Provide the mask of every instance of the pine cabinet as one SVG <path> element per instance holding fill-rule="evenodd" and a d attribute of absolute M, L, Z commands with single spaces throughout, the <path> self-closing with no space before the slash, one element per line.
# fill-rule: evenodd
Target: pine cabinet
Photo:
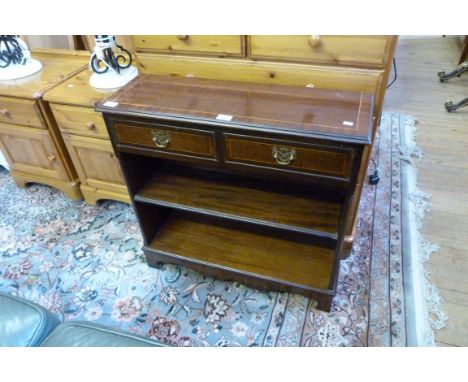
<path fill-rule="evenodd" d="M 94 204 L 101 200 L 116 200 L 130 204 L 130 200 L 120 166 L 114 154 L 105 123 L 101 114 L 94 109 L 95 103 L 113 94 L 118 89 L 110 90 L 98 90 L 89 85 L 89 78 L 92 72 L 87 68 L 61 84 L 48 93 L 45 98 L 49 103 L 61 134 L 78 175 L 80 182 L 80 189 L 87 203 Z"/>
<path fill-rule="evenodd" d="M 16 80 L 0 82 L 0 147 L 10 165 L 12 177 L 18 185 L 23 187 L 30 183 L 42 183 L 59 189 L 73 200 L 82 200 L 82 195 L 79 188 L 78 177 L 48 104 L 44 100 L 44 95 L 63 81 L 85 68 L 89 58 L 89 53 L 61 50 L 49 50 L 32 50 L 32 56 L 43 64 L 42 70 L 28 77 Z"/>
<path fill-rule="evenodd" d="M 59 155 L 55 145 L 48 130 L 42 129 L 33 129 L 19 126 L 0 124 L 0 139 L 2 150 L 10 164 L 12 171 L 22 173 L 33 174 L 34 176 L 56 180 L 67 181 L 67 175 L 62 161 L 58 159 Z"/>

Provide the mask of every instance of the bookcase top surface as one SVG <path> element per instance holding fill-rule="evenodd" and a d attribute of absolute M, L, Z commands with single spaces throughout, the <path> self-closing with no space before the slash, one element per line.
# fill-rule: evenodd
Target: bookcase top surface
<path fill-rule="evenodd" d="M 291 86 L 262 84 L 156 75 L 141 75 L 104 101 L 97 104 L 97 109 L 103 113 L 156 118 L 165 118 L 232 127 L 246 127 L 256 129 L 265 129 L 271 132 L 285 132 L 300 135 L 368 144 L 371 142 L 373 110 L 373 97 L 370 93 Z"/>

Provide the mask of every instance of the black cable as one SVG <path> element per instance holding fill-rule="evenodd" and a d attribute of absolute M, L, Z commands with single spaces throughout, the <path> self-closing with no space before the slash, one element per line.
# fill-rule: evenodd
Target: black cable
<path fill-rule="evenodd" d="M 393 58 L 394 77 L 394 79 L 390 82 L 391 83 L 387 85 L 386 89 L 388 89 L 397 79 L 397 73 L 396 60 L 397 59 Z"/>
<path fill-rule="evenodd" d="M 373 165 L 374 169 L 373 173 L 372 174 L 368 176 L 368 180 L 369 184 L 374 185 L 378 184 L 380 180 L 381 176 L 380 168 L 378 162 L 380 154 L 380 140 L 379 143 L 376 149 L 375 156 L 377 160 L 377 161 L 373 158 L 371 152 L 371 157 L 370 159 Z M 380 121 L 377 127 L 376 136 L 379 134 L 380 128 Z"/>
<path fill-rule="evenodd" d="M 375 185 L 379 182 L 381 174 L 380 173 L 380 169 L 378 165 L 375 160 L 372 157 L 371 160 L 372 161 L 374 166 L 374 170 L 373 174 L 369 175 L 368 179 L 370 184 Z M 386 89 L 387 89 L 396 81 L 398 76 L 397 73 L 396 61 L 394 57 L 393 62 L 394 76 L 393 80 L 387 85 Z M 382 114 L 381 112 L 377 129 L 379 131 Z"/>
<path fill-rule="evenodd" d="M 369 175 L 369 183 L 372 185 L 376 185 L 380 180 L 380 176 L 381 176 L 379 167 L 375 160 L 372 157 L 371 160 L 373 162 L 374 166 L 374 170 L 373 174 Z"/>

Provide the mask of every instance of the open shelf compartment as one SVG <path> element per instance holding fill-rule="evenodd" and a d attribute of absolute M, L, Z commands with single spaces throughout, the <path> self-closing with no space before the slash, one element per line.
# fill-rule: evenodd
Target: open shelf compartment
<path fill-rule="evenodd" d="M 231 220 L 240 221 L 293 231 L 336 240 L 340 222 L 341 212 L 341 203 L 335 199 L 322 194 L 314 194 L 309 190 L 307 194 L 299 186 L 295 187 L 288 185 L 229 174 L 222 174 L 211 171 L 205 171 L 182 166 L 172 166 L 168 168 L 162 166 L 138 191 L 135 196 L 135 201 L 147 203 L 219 217 Z"/>
<path fill-rule="evenodd" d="M 334 285 L 332 277 L 335 260 L 335 250 L 317 243 L 305 235 L 288 232 L 281 232 L 265 227 L 248 225 L 209 216 L 190 213 L 185 211 L 169 209 L 165 220 L 145 249 L 149 264 L 155 265 L 159 261 L 165 261 L 167 257 L 187 266 L 196 265 L 206 273 L 210 267 L 229 271 L 234 274 L 253 276 L 302 288 L 318 290 L 330 290 Z"/>

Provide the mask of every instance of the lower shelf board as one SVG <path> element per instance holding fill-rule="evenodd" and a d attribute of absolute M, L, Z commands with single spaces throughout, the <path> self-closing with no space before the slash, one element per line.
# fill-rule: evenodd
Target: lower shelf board
<path fill-rule="evenodd" d="M 287 229 L 305 232 L 331 238 L 336 239 L 339 228 L 341 213 L 341 206 L 339 202 L 330 200 L 323 194 L 318 195 L 299 187 L 249 179 L 244 177 L 199 171 L 178 166 L 174 166 L 169 170 L 162 168 L 140 189 L 135 197 L 137 201 L 207 213 L 213 216 L 222 215 L 239 220 L 249 220 L 265 225 L 273 226 L 277 225 Z"/>
<path fill-rule="evenodd" d="M 242 277 L 252 278 L 293 287 L 279 290 L 291 290 L 299 293 L 301 288 L 323 292 L 331 297 L 334 277 L 335 250 L 312 243 L 310 239 L 287 232 L 283 233 L 253 226 L 175 210 L 168 216 L 166 221 L 151 243 L 145 249 L 149 264 L 155 266 L 158 260 L 183 264 L 209 274 L 225 277 L 227 271 L 229 275 L 237 273 Z M 206 272 L 209 268 L 213 272 Z"/>

